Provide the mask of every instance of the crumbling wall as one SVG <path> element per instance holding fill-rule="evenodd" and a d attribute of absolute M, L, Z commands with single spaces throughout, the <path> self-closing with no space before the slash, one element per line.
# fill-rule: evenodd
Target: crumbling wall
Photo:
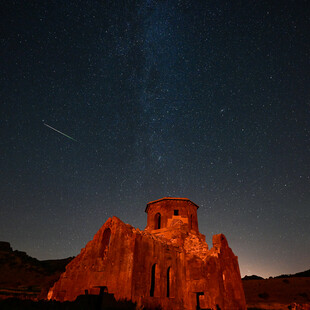
<path fill-rule="evenodd" d="M 108 220 L 95 235 L 92 241 L 89 242 L 84 249 L 82 249 L 80 254 L 67 265 L 65 273 L 62 274 L 59 280 L 49 292 L 49 299 L 54 299 L 62 301 L 68 300 L 73 301 L 79 295 L 87 293 L 98 292 L 100 288 L 105 286 L 109 288 L 109 293 L 113 293 L 116 299 L 120 299 L 124 298 L 130 300 L 131 296 L 131 285 L 126 285 L 131 282 L 133 266 L 134 235 L 131 226 L 125 224 L 117 218 L 113 217 Z M 104 234 L 106 230 L 111 230 L 110 240 L 104 240 Z"/>
<path fill-rule="evenodd" d="M 149 230 L 141 231 L 113 217 L 106 222 L 76 258 L 70 262 L 59 280 L 49 292 L 49 298 L 62 301 L 74 299 L 85 292 L 99 294 L 100 288 L 107 287 L 109 293 L 113 293 L 117 300 L 126 299 L 147 307 L 152 308 L 159 306 L 167 310 L 179 310 L 183 309 L 196 310 L 198 301 L 201 308 L 215 309 L 219 306 L 222 310 L 241 309 L 246 309 L 246 306 L 237 258 L 229 247 L 225 236 L 221 234 L 213 237 L 213 247 L 209 250 L 204 236 L 191 230 L 182 224 L 178 227 L 165 229 L 153 234 Z"/>

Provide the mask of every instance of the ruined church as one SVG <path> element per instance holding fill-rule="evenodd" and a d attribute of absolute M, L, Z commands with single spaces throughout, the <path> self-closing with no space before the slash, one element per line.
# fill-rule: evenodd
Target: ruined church
<path fill-rule="evenodd" d="M 220 309 L 225 310 L 246 309 L 246 303 L 239 270 L 238 260 L 230 248 L 224 234 L 213 235 L 213 245 L 210 250 L 205 240 L 205 236 L 199 232 L 197 214 L 198 206 L 187 198 L 172 198 L 168 197 L 147 203 L 145 211 L 147 215 L 147 227 L 142 231 L 126 224 L 116 217 L 109 218 L 77 257 L 68 264 L 65 271 L 60 278 L 49 291 L 48 298 L 61 301 L 73 301 L 78 296 L 84 294 L 100 294 L 103 289 L 114 295 L 117 300 L 129 300 L 137 304 L 140 308 L 173 310 Z"/>

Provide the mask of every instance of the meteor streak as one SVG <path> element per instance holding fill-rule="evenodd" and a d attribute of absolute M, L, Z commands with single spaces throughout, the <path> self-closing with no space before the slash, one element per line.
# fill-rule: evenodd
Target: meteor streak
<path fill-rule="evenodd" d="M 43 123 L 44 125 L 53 130 L 70 139 L 76 142 L 78 142 L 78 141 L 71 137 L 60 131 L 45 123 Z"/>

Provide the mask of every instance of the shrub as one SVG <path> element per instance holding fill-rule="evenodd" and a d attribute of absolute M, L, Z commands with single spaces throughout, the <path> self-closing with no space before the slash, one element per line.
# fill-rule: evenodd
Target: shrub
<path fill-rule="evenodd" d="M 264 299 L 268 299 L 269 298 L 269 294 L 265 292 L 263 293 L 258 294 L 258 297 Z"/>

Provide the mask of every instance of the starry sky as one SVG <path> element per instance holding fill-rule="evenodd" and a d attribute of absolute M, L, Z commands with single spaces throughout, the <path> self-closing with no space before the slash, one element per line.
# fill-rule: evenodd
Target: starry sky
<path fill-rule="evenodd" d="M 91 1 L 11 1 L 0 3 L 0 84 L 1 115 L 0 132 L 0 240 L 9 241 L 14 249 L 22 250 L 39 259 L 62 258 L 77 255 L 109 217 L 115 215 L 125 222 L 144 230 L 146 224 L 145 203 L 164 197 L 187 197 L 200 206 L 198 211 L 199 227 L 211 248 L 213 234 L 224 233 L 239 262 L 242 276 L 255 274 L 267 277 L 309 269 L 310 251 L 310 7 L 309 1 L 225 1 L 153 0 Z M 47 126 L 48 125 L 73 138 L 69 138 Z"/>

